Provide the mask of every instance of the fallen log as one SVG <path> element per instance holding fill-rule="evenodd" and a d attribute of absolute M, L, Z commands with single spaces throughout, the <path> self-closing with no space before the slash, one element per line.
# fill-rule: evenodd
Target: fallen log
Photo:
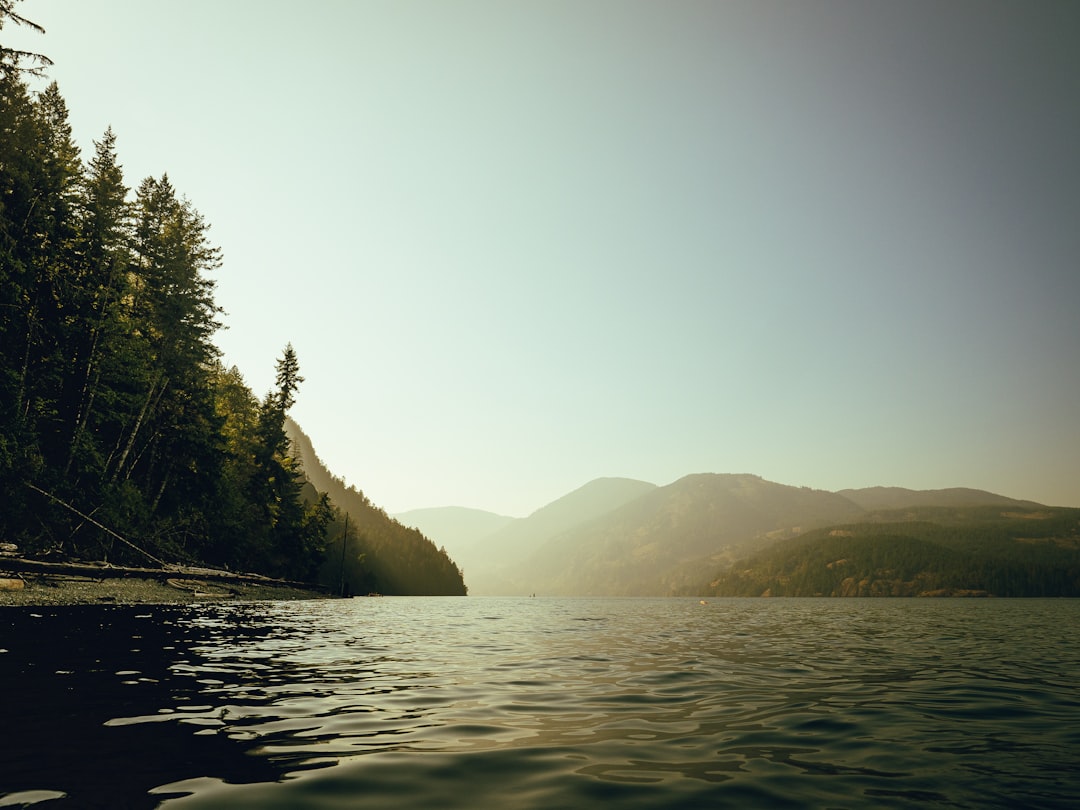
<path fill-rule="evenodd" d="M 110 536 L 120 541 L 152 561 L 163 566 L 169 565 L 138 546 L 112 529 L 104 525 L 75 507 L 59 498 L 55 495 L 29 482 L 25 482 L 28 487 L 67 509 L 98 528 Z"/>
<path fill-rule="evenodd" d="M 159 565 L 161 568 L 147 568 L 116 566 L 105 563 L 77 563 L 73 562 L 53 563 L 8 556 L 18 547 L 7 543 L 0 558 L 0 572 L 7 571 L 13 572 L 24 571 L 42 574 L 88 576 L 99 578 L 131 577 L 164 580 L 178 575 L 195 577 L 224 583 L 253 584 L 326 592 L 324 588 L 310 583 L 271 578 L 256 574 L 236 573 L 221 570 L 186 566 L 167 563 L 55 495 L 29 482 L 25 482 L 28 487 L 72 512 Z"/>
<path fill-rule="evenodd" d="M 131 578 L 154 579 L 164 582 L 171 578 L 188 577 L 224 583 L 253 584 L 313 591 L 324 591 L 322 587 L 311 583 L 272 578 L 257 574 L 231 572 L 207 568 L 172 565 L 162 568 L 146 568 L 114 565 L 105 563 L 61 562 L 48 562 L 23 558 L 0 557 L 0 572 L 22 572 L 46 575 L 90 577 L 95 579 L 118 578 Z"/>

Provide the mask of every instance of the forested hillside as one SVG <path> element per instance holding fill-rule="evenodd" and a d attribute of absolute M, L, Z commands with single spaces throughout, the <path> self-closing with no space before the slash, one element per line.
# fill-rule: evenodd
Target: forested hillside
<path fill-rule="evenodd" d="M 113 132 L 105 131 L 84 163 L 72 138 L 65 102 L 55 84 L 35 96 L 10 66 L 0 73 L 0 494 L 0 535 L 26 552 L 49 552 L 114 561 L 145 563 L 147 556 L 173 561 L 199 561 L 300 579 L 312 577 L 322 559 L 322 541 L 331 510 L 325 498 L 304 505 L 283 422 L 301 380 L 296 354 L 287 346 L 278 361 L 276 388 L 259 398 L 246 386 L 238 370 L 223 367 L 212 338 L 220 325 L 210 274 L 221 262 L 219 250 L 208 241 L 208 224 L 164 175 L 142 179 L 132 193 L 124 178 Z"/>
<path fill-rule="evenodd" d="M 305 581 L 329 576 L 324 563 L 339 557 L 343 518 L 322 488 L 309 484 L 286 430 L 286 417 L 303 380 L 295 351 L 286 345 L 277 361 L 275 388 L 260 397 L 247 386 L 238 368 L 225 368 L 213 339 L 221 324 L 211 275 L 223 261 L 219 249 L 209 241 L 207 223 L 164 173 L 131 186 L 123 174 L 114 133 L 106 129 L 85 161 L 73 138 L 66 103 L 55 83 L 32 94 L 24 78 L 49 64 L 47 59 L 0 48 L 0 541 L 14 543 L 25 556 L 102 560 L 123 564 L 199 563 Z M 403 593 L 465 592 L 456 568 L 417 532 L 383 527 L 389 520 L 356 491 L 330 486 L 352 518 L 350 532 L 355 538 L 356 585 Z M 0 5 L 0 25 L 23 22 L 8 3 Z"/>
<path fill-rule="evenodd" d="M 371 503 L 364 493 L 331 473 L 319 458 L 309 438 L 293 420 L 287 419 L 286 427 L 306 477 L 319 492 L 326 493 L 338 510 L 329 531 L 330 542 L 319 580 L 331 589 L 355 593 L 376 592 L 391 595 L 464 595 L 467 591 L 461 572 L 444 548 L 440 549 L 417 529 L 407 527 L 387 515 L 385 511 Z M 344 550 L 341 542 L 348 532 Z"/>
<path fill-rule="evenodd" d="M 833 493 L 783 485 L 748 474 L 694 474 L 650 491 L 603 517 L 548 541 L 529 562 L 528 571 L 544 583 L 535 588 L 546 593 L 608 595 L 668 595 L 678 590 L 690 576 L 699 583 L 703 564 L 738 558 L 753 546 L 774 541 L 802 527 L 819 526 L 853 517 L 863 512 L 855 504 Z"/>
<path fill-rule="evenodd" d="M 978 506 L 974 507 L 925 507 L 867 515 L 864 522 L 820 529 L 774 545 L 734 565 L 695 593 L 722 596 L 913 596 L 984 595 L 1022 597 L 1045 596 L 1080 596 L 1080 508 Z"/>
<path fill-rule="evenodd" d="M 1049 507 L 975 489 L 912 490 L 881 487 L 830 492 L 783 485 L 748 474 L 694 474 L 662 487 L 616 479 L 595 481 L 474 544 L 474 550 L 460 556 L 472 592 L 487 595 L 534 593 L 549 595 L 912 596 L 921 595 L 1080 596 L 1080 509 Z M 609 496 L 622 492 L 622 502 Z"/>

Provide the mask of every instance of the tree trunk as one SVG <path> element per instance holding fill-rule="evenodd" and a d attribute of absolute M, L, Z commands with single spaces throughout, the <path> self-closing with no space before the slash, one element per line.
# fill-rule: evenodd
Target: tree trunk
<path fill-rule="evenodd" d="M 101 374 L 96 364 L 102 334 L 108 321 L 110 307 L 115 291 L 117 270 L 110 264 L 109 282 L 103 293 L 98 313 L 97 323 L 93 329 L 83 377 L 83 383 L 76 412 L 76 418 L 64 473 L 65 479 L 69 474 L 78 442 L 85 430 L 101 378 Z"/>
<path fill-rule="evenodd" d="M 113 483 L 117 480 L 134 445 L 135 441 L 156 394 L 158 401 L 169 381 L 160 372 L 158 378 L 150 387 L 142 407 L 118 461 L 112 479 Z M 155 391 L 160 381 L 160 390 Z"/>

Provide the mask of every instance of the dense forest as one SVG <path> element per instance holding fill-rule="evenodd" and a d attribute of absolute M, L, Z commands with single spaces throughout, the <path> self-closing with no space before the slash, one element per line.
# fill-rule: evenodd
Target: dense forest
<path fill-rule="evenodd" d="M 928 507 L 868 515 L 866 522 L 828 527 L 774 545 L 734 565 L 696 593 L 720 596 L 934 596 L 967 595 L 1014 597 L 1080 597 L 1080 509 L 1041 507 L 1004 509 L 990 505 L 966 508 Z"/>
<path fill-rule="evenodd" d="M 143 178 L 132 191 L 123 175 L 113 131 L 104 132 L 85 162 L 73 139 L 66 103 L 55 83 L 33 94 L 25 75 L 40 75 L 48 59 L 0 47 L 0 504 L 0 540 L 16 544 L 22 554 L 105 560 L 115 563 L 195 562 L 308 582 L 327 573 L 325 564 L 343 533 L 343 517 L 325 492 L 319 494 L 305 478 L 302 463 L 286 430 L 286 417 L 303 380 L 295 351 L 286 345 L 277 361 L 275 387 L 260 398 L 247 386 L 238 368 L 225 368 L 213 339 L 222 322 L 211 275 L 222 263 L 221 251 L 208 240 L 209 225 L 165 175 Z M 407 573 L 357 579 L 359 584 L 388 583 L 399 593 L 415 592 Z M 368 572 L 376 571 L 375 552 L 411 559 L 418 555 L 383 546 L 367 550 Z M 1 2 L 0 23 L 34 25 L 13 12 L 13 2 Z"/>

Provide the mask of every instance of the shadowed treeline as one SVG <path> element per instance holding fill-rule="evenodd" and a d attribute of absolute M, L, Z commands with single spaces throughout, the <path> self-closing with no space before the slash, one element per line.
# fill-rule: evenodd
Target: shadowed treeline
<path fill-rule="evenodd" d="M 132 190 L 124 176 L 115 134 L 108 128 L 85 160 L 73 138 L 66 103 L 55 82 L 34 94 L 24 80 L 28 60 L 34 74 L 49 63 L 0 46 L 0 503 L 0 537 L 25 555 L 98 560 L 124 564 L 196 563 L 314 582 L 326 558 L 328 537 L 340 537 L 341 515 L 326 494 L 309 485 L 284 423 L 303 379 L 296 353 L 287 345 L 277 362 L 274 388 L 260 397 L 249 388 L 237 367 L 225 368 L 214 340 L 223 312 L 215 301 L 212 275 L 222 264 L 221 251 L 209 241 L 209 225 L 165 175 L 144 178 Z M 374 579 L 406 594 L 418 590 L 408 570 L 416 555 L 413 546 L 432 545 L 422 538 L 366 549 L 368 570 L 397 566 L 402 571 Z M 0 5 L 0 23 L 23 22 L 5 2 Z"/>

